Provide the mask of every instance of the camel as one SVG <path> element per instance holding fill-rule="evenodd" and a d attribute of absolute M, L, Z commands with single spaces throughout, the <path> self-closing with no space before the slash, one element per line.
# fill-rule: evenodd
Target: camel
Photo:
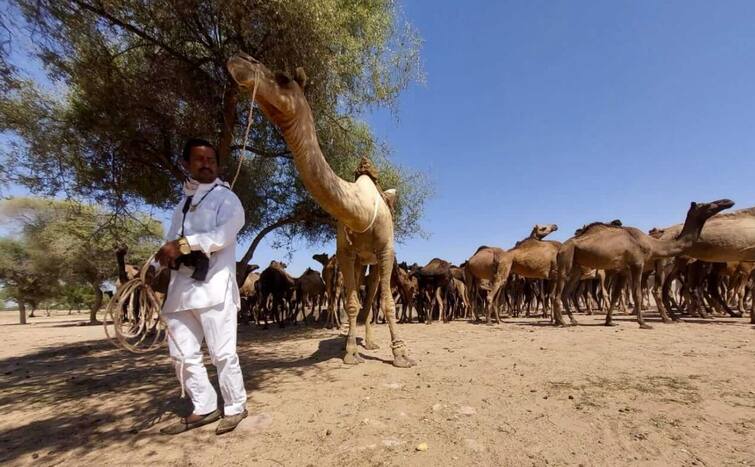
<path fill-rule="evenodd" d="M 311 310 L 310 317 L 314 318 L 316 308 L 319 316 L 320 307 L 326 291 L 326 286 L 319 272 L 315 271 L 308 267 L 305 272 L 299 277 L 295 279 L 296 295 L 296 303 L 294 306 L 294 322 L 298 313 L 298 307 L 301 303 L 303 319 L 305 323 L 307 322 L 306 309 L 307 302 L 311 300 Z"/>
<path fill-rule="evenodd" d="M 126 263 L 125 258 L 128 253 L 128 247 L 125 245 L 121 245 L 116 250 L 116 254 L 118 277 L 116 283 L 116 287 L 120 287 L 121 285 L 138 276 L 140 272 L 138 267 Z"/>
<path fill-rule="evenodd" d="M 476 307 L 478 294 L 481 289 L 487 289 L 485 308 L 486 324 L 490 324 L 491 313 L 494 312 L 496 321 L 500 323 L 500 317 L 496 301 L 497 296 L 509 275 L 511 267 L 511 254 L 499 247 L 480 246 L 474 255 L 467 260 L 465 268 L 465 273 L 468 291 L 471 296 L 471 303 L 475 316 L 477 317 Z M 483 283 L 488 282 L 487 288 Z"/>
<path fill-rule="evenodd" d="M 330 257 L 325 253 L 313 255 L 313 259 L 319 262 L 323 265 L 322 277 L 325 283 L 327 299 L 328 301 L 327 307 L 326 328 L 340 328 L 339 304 L 341 297 L 341 293 L 343 286 L 343 276 L 338 266 L 337 256 Z"/>
<path fill-rule="evenodd" d="M 579 274 L 572 274 L 572 269 L 579 266 L 606 270 L 627 272 L 630 276 L 638 323 L 642 329 L 650 329 L 643 319 L 641 308 L 641 276 L 645 265 L 653 259 L 676 256 L 688 252 L 699 237 L 706 220 L 721 211 L 735 205 L 731 200 L 724 199 L 706 203 L 691 203 L 684 225 L 678 236 L 673 239 L 665 240 L 656 239 L 633 227 L 622 227 L 601 223 L 594 223 L 586 226 L 580 234 L 566 241 L 559 250 L 557 258 L 558 270 L 556 289 L 556 294 L 565 300 L 568 292 L 579 279 Z M 612 310 L 627 274 L 618 275 L 606 316 L 606 326 L 612 325 Z M 557 299 L 554 303 L 554 319 L 556 325 L 565 326 L 561 311 L 561 301 Z M 571 323 L 577 324 L 570 310 L 567 309 Z"/>
<path fill-rule="evenodd" d="M 267 309 L 268 302 L 272 299 L 271 312 L 274 320 L 278 322 L 279 327 L 283 327 L 289 310 L 289 301 L 294 290 L 295 282 L 294 278 L 290 276 L 286 270 L 286 264 L 273 260 L 267 268 L 261 273 L 258 282 L 259 286 L 260 310 Z M 265 321 L 265 326 L 267 326 L 267 312 L 264 317 Z"/>
<path fill-rule="evenodd" d="M 683 253 L 687 257 L 709 262 L 750 262 L 755 261 L 755 206 L 730 212 L 714 215 L 706 222 L 698 239 Z M 664 229 L 659 229 L 663 238 L 678 235 L 683 229 L 682 225 L 678 224 Z M 751 311 L 751 323 L 755 324 L 755 314 Z"/>
<path fill-rule="evenodd" d="M 561 242 L 542 240 L 549 234 L 558 230 L 558 226 L 554 224 L 543 225 L 537 224 L 533 228 L 529 237 L 519 242 L 508 252 L 511 260 L 510 272 L 526 279 L 554 279 L 556 275 L 556 256 L 561 245 Z M 547 295 L 548 299 L 544 303 L 544 314 L 553 301 L 553 286 Z M 540 293 L 545 297 L 546 293 Z M 544 285 L 541 280 L 540 286 Z"/>
<path fill-rule="evenodd" d="M 257 284 L 261 274 L 254 271 L 260 267 L 256 265 L 249 265 L 245 270 L 245 274 L 240 278 L 237 277 L 241 283 L 239 287 L 239 293 L 241 300 L 240 316 L 250 320 L 253 316 L 257 324 L 259 324 L 259 318 L 257 313 L 253 311 L 257 301 L 258 295 L 258 289 Z"/>
<path fill-rule="evenodd" d="M 278 127 L 292 154 L 295 165 L 303 184 L 318 204 L 337 221 L 337 259 L 344 278 L 346 294 L 346 309 L 349 323 L 344 364 L 356 364 L 364 362 L 358 351 L 356 337 L 356 321 L 359 305 L 357 290 L 357 275 L 365 264 L 376 264 L 378 268 L 381 310 L 388 320 L 394 366 L 406 368 L 416 364 L 408 355 L 407 345 L 399 337 L 395 316 L 395 307 L 390 286 L 390 280 L 394 258 L 394 228 L 391 207 L 395 191 L 381 193 L 369 170 L 365 170 L 352 182 L 341 179 L 328 164 L 321 150 L 316 133 L 314 117 L 304 94 L 306 76 L 302 68 L 297 68 L 294 80 L 282 73 L 273 74 L 269 69 L 247 54 L 240 53 L 228 59 L 227 70 L 240 88 L 251 93 L 265 116 Z M 365 348 L 378 349 L 373 337 L 370 320 L 365 325 Z"/>
<path fill-rule="evenodd" d="M 498 308 L 495 304 L 500 290 L 506 283 L 512 271 L 524 277 L 536 279 L 546 279 L 555 276 L 555 255 L 558 250 L 559 242 L 544 241 L 543 238 L 557 229 L 556 224 L 544 225 L 537 224 L 533 228 L 529 237 L 517 243 L 513 249 L 507 251 L 496 247 L 481 246 L 467 262 L 465 267 L 467 280 L 467 289 L 473 298 L 472 302 L 473 310 L 476 303 L 476 297 L 482 281 L 489 281 L 490 287 L 486 297 L 486 323 L 490 324 L 490 314 L 495 311 L 496 322 L 500 322 L 500 318 Z"/>
<path fill-rule="evenodd" d="M 419 293 L 418 297 L 426 308 L 425 319 L 426 324 L 431 324 L 435 305 L 437 304 L 439 312 L 439 317 L 443 322 L 447 322 L 448 318 L 444 307 L 449 286 L 451 286 L 452 277 L 451 270 L 451 264 L 443 259 L 435 258 L 423 267 L 418 268 L 411 274 L 418 279 Z"/>
<path fill-rule="evenodd" d="M 399 323 L 410 323 L 412 319 L 412 310 L 416 305 L 416 300 L 419 287 L 417 278 L 409 274 L 409 267 L 404 263 L 398 264 L 394 263 L 394 267 L 392 273 L 392 287 L 396 288 L 400 297 L 402 305 L 402 314 Z"/>

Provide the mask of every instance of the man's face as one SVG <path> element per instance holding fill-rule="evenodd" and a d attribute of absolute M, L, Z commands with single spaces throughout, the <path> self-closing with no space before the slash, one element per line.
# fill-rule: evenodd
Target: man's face
<path fill-rule="evenodd" d="M 211 147 L 203 146 L 192 147 L 190 151 L 190 158 L 188 162 L 184 161 L 184 165 L 194 179 L 201 183 L 211 183 L 217 178 L 218 172 L 218 166 L 215 152 Z"/>

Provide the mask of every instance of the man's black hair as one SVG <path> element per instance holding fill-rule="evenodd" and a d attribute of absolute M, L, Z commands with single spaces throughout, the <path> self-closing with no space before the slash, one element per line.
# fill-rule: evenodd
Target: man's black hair
<path fill-rule="evenodd" d="M 190 159 L 190 152 L 192 148 L 197 147 L 208 147 L 212 149 L 216 156 L 216 160 L 219 164 L 219 157 L 216 148 L 208 141 L 204 139 L 198 138 L 191 138 L 186 141 L 183 150 L 183 160 L 189 163 Z"/>

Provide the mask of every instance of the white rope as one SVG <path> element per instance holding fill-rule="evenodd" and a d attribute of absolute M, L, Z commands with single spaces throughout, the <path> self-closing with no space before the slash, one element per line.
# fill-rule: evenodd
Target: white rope
<path fill-rule="evenodd" d="M 372 217 L 370 222 L 364 230 L 360 231 L 354 231 L 355 233 L 359 233 L 359 234 L 367 232 L 373 225 L 376 219 L 377 215 L 379 198 L 380 198 L 379 193 L 376 193 L 374 204 L 374 207 Z"/>
<path fill-rule="evenodd" d="M 162 316 L 160 300 L 150 285 L 146 276 L 154 257 L 153 254 L 142 267 L 138 276 L 120 285 L 106 307 L 103 322 L 107 337 L 117 346 L 130 352 L 139 354 L 151 352 L 159 348 L 166 339 L 171 339 L 180 356 L 179 375 L 181 386 L 181 398 L 185 397 L 184 371 L 185 357 L 177 341 L 169 329 Z M 139 315 L 136 314 L 136 294 L 138 290 L 138 303 Z M 112 334 L 108 322 L 112 322 Z"/>
<path fill-rule="evenodd" d="M 248 140 L 249 133 L 253 122 L 253 111 L 256 94 L 259 81 L 258 76 L 259 72 L 255 70 L 254 86 L 250 103 L 250 107 L 247 125 L 243 142 L 242 151 L 242 156 L 240 157 L 235 175 L 231 184 L 231 189 L 233 189 L 239 175 L 244 158 L 244 153 L 245 153 Z"/>

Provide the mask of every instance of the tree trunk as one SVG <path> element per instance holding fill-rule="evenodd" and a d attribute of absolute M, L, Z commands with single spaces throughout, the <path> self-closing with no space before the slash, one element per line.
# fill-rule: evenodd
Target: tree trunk
<path fill-rule="evenodd" d="M 95 292 L 95 300 L 90 310 L 90 324 L 97 324 L 98 322 L 96 317 L 98 312 L 102 305 L 103 299 L 103 293 L 100 289 L 99 284 L 92 284 Z"/>
<path fill-rule="evenodd" d="M 19 301 L 18 304 L 19 310 L 20 324 L 27 324 L 26 310 L 25 306 L 23 302 Z"/>
<path fill-rule="evenodd" d="M 261 241 L 267 234 L 280 227 L 297 222 L 302 219 L 298 216 L 290 216 L 279 220 L 262 229 L 255 237 L 246 253 L 239 262 L 242 264 L 247 264 L 250 262 L 257 247 Z"/>

